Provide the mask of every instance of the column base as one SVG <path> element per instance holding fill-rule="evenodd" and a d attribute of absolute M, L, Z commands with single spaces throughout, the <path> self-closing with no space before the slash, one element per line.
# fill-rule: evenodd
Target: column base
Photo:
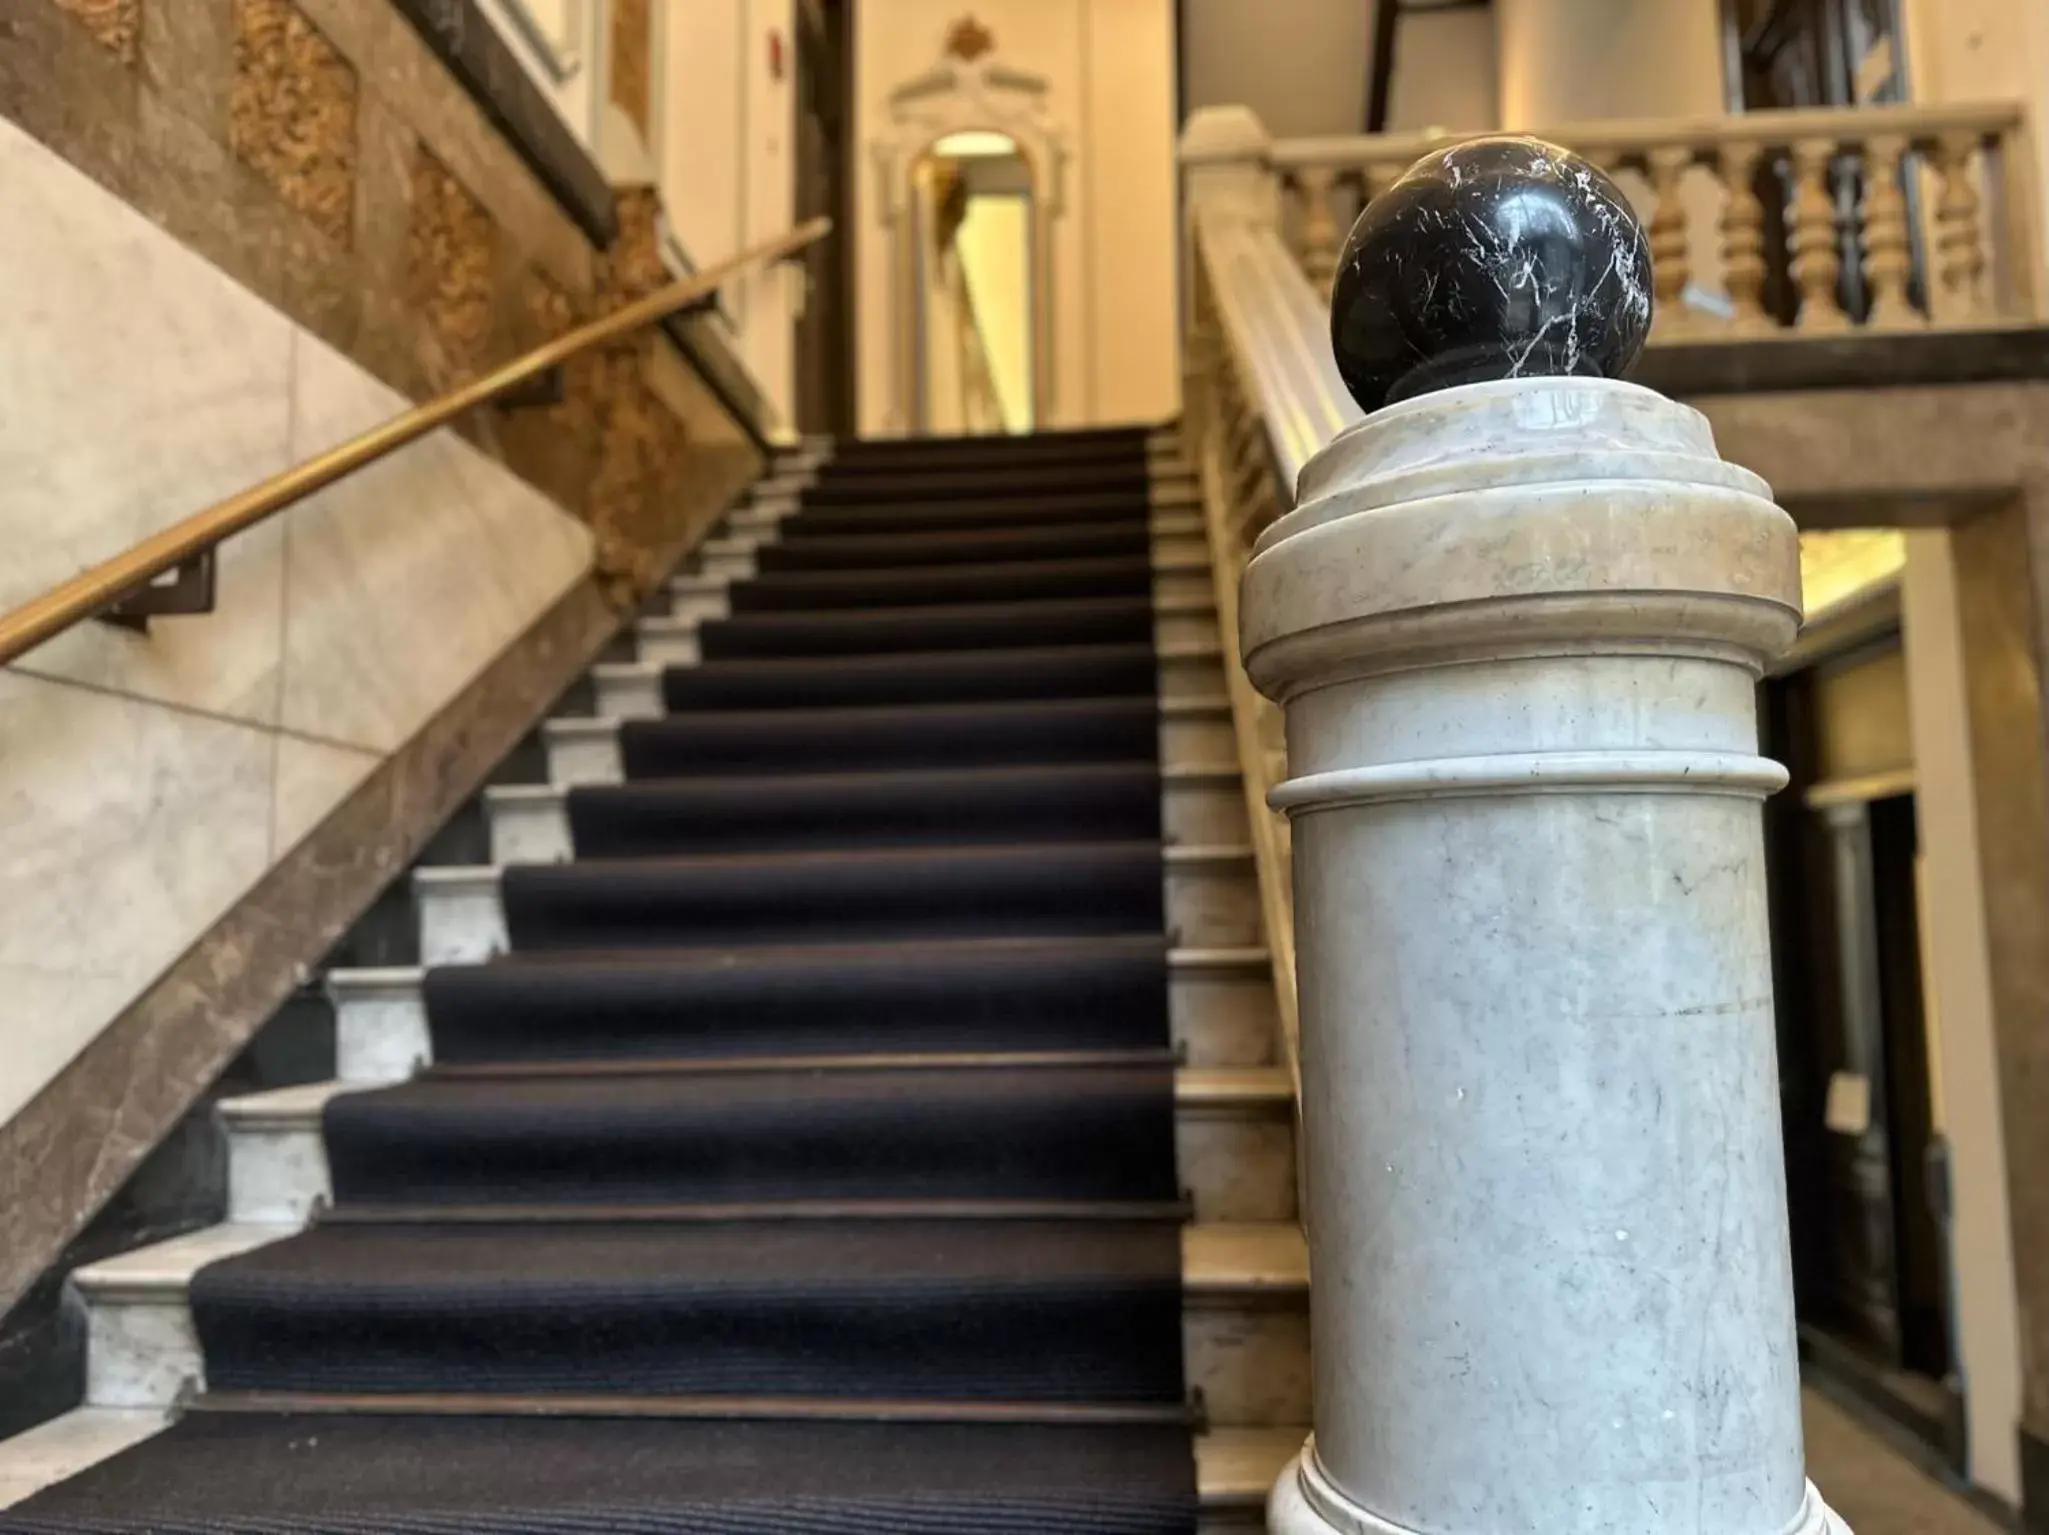
<path fill-rule="evenodd" d="M 1375 1515 L 1347 1498 L 1328 1477 L 1317 1459 L 1313 1437 L 1283 1471 L 1270 1494 L 1267 1509 L 1267 1535 L 1418 1535 L 1413 1531 Z M 1799 1513 L 1780 1531 L 1768 1535 L 1852 1535 L 1847 1524 L 1829 1508 L 1810 1480 Z"/>

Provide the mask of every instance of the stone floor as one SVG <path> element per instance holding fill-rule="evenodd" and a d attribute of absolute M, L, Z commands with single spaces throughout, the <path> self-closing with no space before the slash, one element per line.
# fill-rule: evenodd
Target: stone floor
<path fill-rule="evenodd" d="M 1811 1390 L 1805 1393 L 1806 1446 L 1810 1476 L 1825 1498 L 1856 1535 L 2007 1535 L 2000 1525 L 1949 1490 L 1831 1401 Z"/>

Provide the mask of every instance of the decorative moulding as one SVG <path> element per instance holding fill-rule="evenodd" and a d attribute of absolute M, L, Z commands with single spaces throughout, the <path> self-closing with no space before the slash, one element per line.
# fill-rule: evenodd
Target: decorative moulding
<path fill-rule="evenodd" d="M 1064 181 L 1070 150 L 1066 134 L 1052 122 L 1048 110 L 1049 82 L 1043 77 L 999 62 L 994 35 L 966 16 L 950 28 L 939 63 L 892 89 L 887 99 L 888 123 L 867 145 L 879 180 L 881 220 L 891 234 L 893 387 L 889 429 L 898 433 L 916 430 L 918 261 L 913 203 L 913 173 L 921 157 L 938 141 L 956 132 L 995 131 L 1015 142 L 1032 175 L 1031 274 L 1034 420 L 1047 421 L 1053 414 L 1055 311 L 1051 226 L 1064 212 Z"/>

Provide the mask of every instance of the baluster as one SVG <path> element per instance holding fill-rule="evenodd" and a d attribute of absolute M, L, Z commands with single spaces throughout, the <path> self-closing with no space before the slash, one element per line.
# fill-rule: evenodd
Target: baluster
<path fill-rule="evenodd" d="M 1321 295 L 1328 295 L 1337 266 L 1339 235 L 1332 204 L 1335 169 L 1327 166 L 1303 166 L 1295 173 L 1302 207 L 1301 239 L 1303 268 L 1309 280 Z"/>
<path fill-rule="evenodd" d="M 1837 147 L 1833 139 L 1799 140 L 1793 147 L 1797 186 L 1792 206 L 1792 276 L 1802 296 L 1796 327 L 1809 333 L 1844 330 L 1849 324 L 1838 297 L 1841 260 L 1837 242 L 1836 211 L 1829 175 Z"/>
<path fill-rule="evenodd" d="M 1764 251 L 1764 207 L 1755 190 L 1756 176 L 1765 148 L 1757 143 L 1740 142 L 1723 145 L 1719 157 L 1719 172 L 1727 193 L 1721 216 L 1720 249 L 1724 279 L 1732 307 L 1731 326 L 1741 332 L 1758 332 L 1776 327 L 1762 304 L 1767 269 Z"/>
<path fill-rule="evenodd" d="M 1684 174 L 1694 157 L 1694 150 L 1687 146 L 1664 146 L 1647 152 L 1648 176 L 1656 202 L 1646 233 L 1652 257 L 1652 275 L 1656 306 L 1654 313 L 1655 332 L 1661 336 L 1686 328 L 1690 319 L 1682 298 L 1691 280 L 1687 217 L 1680 189 Z"/>
<path fill-rule="evenodd" d="M 1901 166 L 1909 145 L 1904 136 L 1887 134 L 1873 137 L 1866 145 L 1862 210 L 1865 278 L 1870 292 L 1869 325 L 1876 327 L 1900 327 L 1918 324 L 1921 319 L 1909 300 L 1907 287 L 1912 268 L 1908 207 L 1901 181 Z"/>
<path fill-rule="evenodd" d="M 1982 279 L 1987 266 L 1980 227 L 1980 197 L 1971 162 L 1980 142 L 1974 132 L 1943 135 L 1931 158 L 1940 184 L 1934 217 L 1938 275 L 1942 300 L 1938 315 L 1946 322 L 1979 320 L 1989 316 Z"/>
<path fill-rule="evenodd" d="M 1614 395 L 1587 382 L 1623 375 L 1643 340 L 1649 259 L 1620 190 L 1567 161 L 1584 200 L 1558 199 L 1551 151 L 1499 138 L 1475 152 L 1484 180 L 1427 157 L 1400 212 L 1364 231 L 1336 286 L 1333 327 L 1343 374 L 1366 418 L 1304 468 L 1304 501 L 1244 572 L 1239 640 L 1249 682 L 1283 704 L 1295 753 L 1272 797 L 1303 831 L 1293 877 L 1314 1369 L 1314 1436 L 1273 1489 L 1266 1525 L 1277 1535 L 1708 1528 L 1720 1535 L 1847 1535 L 1805 1477 L 1773 1032 L 1761 804 L 1786 772 L 1757 754 L 1750 680 L 1794 642 L 1800 614 L 1796 527 L 1718 458 L 1694 411 L 1641 389 Z M 1550 336 L 1562 312 L 1581 322 L 1571 347 Z M 1512 740 L 1502 721 L 1543 721 Z M 1520 201 L 1559 212 L 1526 222 Z M 1615 261 L 1581 262 L 1592 241 Z"/>

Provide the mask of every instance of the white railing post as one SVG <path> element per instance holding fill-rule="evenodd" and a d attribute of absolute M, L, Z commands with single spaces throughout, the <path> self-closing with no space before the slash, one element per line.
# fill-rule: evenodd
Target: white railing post
<path fill-rule="evenodd" d="M 1649 250 L 1624 198 L 1591 164 L 1529 139 L 1491 139 L 1432 154 L 1367 212 L 1333 296 L 1338 369 L 1368 415 L 1306 465 L 1295 507 L 1261 534 L 1243 580 L 1240 643 L 1251 681 L 1285 708 L 1288 777 L 1272 796 L 1292 817 L 1315 1384 L 1315 1436 L 1275 1488 L 1268 1519 L 1276 1535 L 1818 1535 L 1842 1528 L 1804 1477 L 1763 873 L 1761 803 L 1785 774 L 1757 753 L 1754 685 L 1799 624 L 1797 533 L 1759 478 L 1720 459 L 1699 413 L 1619 379 L 1651 321 Z"/>

